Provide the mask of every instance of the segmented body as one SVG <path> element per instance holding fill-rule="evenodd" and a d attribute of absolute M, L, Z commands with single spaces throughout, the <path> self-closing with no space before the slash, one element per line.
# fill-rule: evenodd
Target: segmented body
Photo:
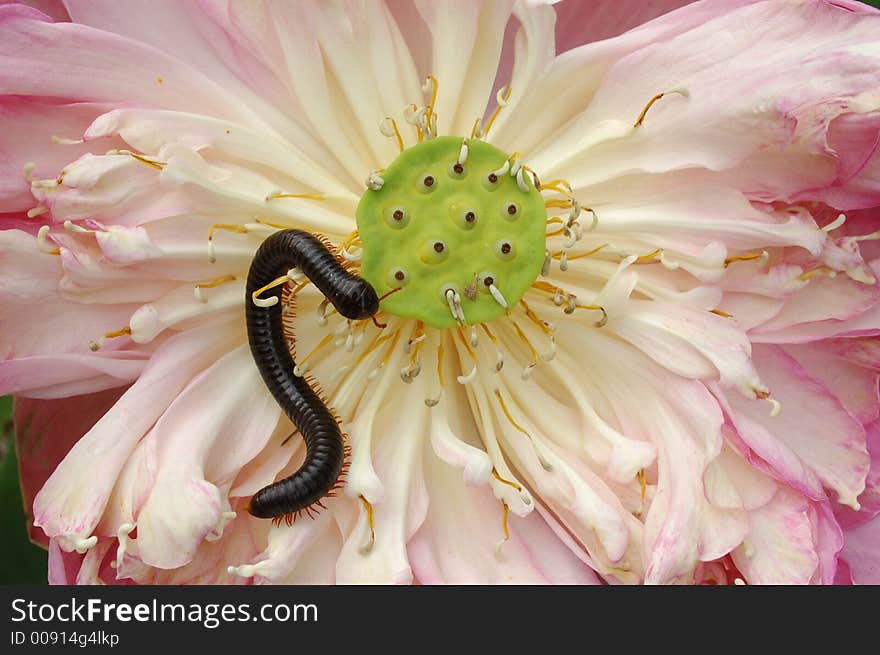
<path fill-rule="evenodd" d="M 247 281 L 246 318 L 249 343 L 256 364 L 268 388 L 284 411 L 301 433 L 306 445 L 306 459 L 295 473 L 262 489 L 254 495 L 249 504 L 249 513 L 260 518 L 278 518 L 291 515 L 319 502 L 337 483 L 345 462 L 345 447 L 338 421 L 305 378 L 294 375 L 295 362 L 290 353 L 284 331 L 280 286 L 264 292 L 262 298 L 278 297 L 279 303 L 266 307 L 255 306 L 252 294 L 293 268 L 298 268 L 330 301 L 342 316 L 355 320 L 368 318 L 378 312 L 379 300 L 374 290 L 367 282 L 345 270 L 321 240 L 306 231 L 291 229 L 275 233 L 263 242 L 252 261 Z"/>

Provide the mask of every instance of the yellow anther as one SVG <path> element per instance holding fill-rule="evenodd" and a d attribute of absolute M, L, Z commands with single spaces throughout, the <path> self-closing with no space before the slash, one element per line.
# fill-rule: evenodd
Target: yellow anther
<path fill-rule="evenodd" d="M 679 88 L 677 89 L 671 89 L 665 92 L 659 93 L 651 98 L 642 110 L 633 126 L 634 128 L 638 128 L 643 122 L 649 110 L 655 103 L 666 95 L 677 94 L 686 97 L 689 95 L 686 89 Z"/>
<path fill-rule="evenodd" d="M 143 155 L 126 150 L 119 150 L 118 154 L 125 154 L 129 155 L 138 161 L 147 165 L 157 170 L 163 170 L 167 163 L 151 159 Z"/>
<path fill-rule="evenodd" d="M 259 297 L 263 292 L 281 285 L 286 284 L 290 279 L 286 273 L 285 275 L 278 277 L 268 284 L 255 291 L 251 294 L 254 305 L 261 307 L 268 307 L 278 303 L 278 299 L 274 297 L 263 299 Z"/>
<path fill-rule="evenodd" d="M 641 499 L 643 503 L 646 495 L 647 481 L 645 469 L 643 468 L 636 474 L 636 478 L 640 484 L 641 494 Z"/>
<path fill-rule="evenodd" d="M 486 123 L 482 130 L 483 136 L 488 135 L 493 124 L 503 108 L 508 103 L 512 90 L 511 85 L 505 85 L 496 93 L 496 107 L 489 119 Z"/>
<path fill-rule="evenodd" d="M 726 267 L 733 263 L 737 262 L 750 261 L 763 258 L 767 256 L 766 252 L 760 252 L 747 255 L 733 256 L 726 258 L 724 263 L 725 267 Z"/>
<path fill-rule="evenodd" d="M 470 134 L 469 138 L 473 139 L 478 138 L 483 134 L 481 123 L 481 118 L 477 117 L 474 122 Z"/>
<path fill-rule="evenodd" d="M 118 330 L 111 332 L 105 333 L 104 338 L 115 338 L 132 334 L 132 330 L 128 325 Z"/>
<path fill-rule="evenodd" d="M 655 263 L 660 260 L 654 259 L 663 252 L 661 248 L 658 248 L 653 251 L 644 255 L 638 256 L 633 263 L 635 264 L 644 264 Z"/>
<path fill-rule="evenodd" d="M 355 363 L 355 367 L 362 363 L 367 356 L 375 350 L 381 345 L 391 339 L 393 335 L 389 334 L 387 335 L 380 336 L 373 341 L 370 345 L 358 358 Z"/>
<path fill-rule="evenodd" d="M 602 312 L 602 318 L 593 325 L 596 327 L 603 327 L 607 323 L 608 317 L 606 310 L 602 306 L 596 305 L 587 305 L 575 304 L 574 307 L 580 309 L 584 309 L 598 311 Z"/>
<path fill-rule="evenodd" d="M 443 368 L 443 358 L 444 346 L 442 342 L 438 345 L 437 352 L 437 371 L 439 382 L 441 389 L 444 387 Z"/>
<path fill-rule="evenodd" d="M 572 200 L 568 199 L 550 198 L 552 199 L 545 200 L 545 207 L 549 209 L 551 208 L 572 209 Z"/>
<path fill-rule="evenodd" d="M 536 366 L 539 358 L 537 351 L 531 343 L 523 331 L 519 326 L 515 320 L 511 318 L 511 322 L 517 333 L 521 341 L 523 341 L 528 348 L 532 356 L 532 360 L 526 370 L 530 370 Z"/>
<path fill-rule="evenodd" d="M 365 555 L 371 551 L 375 543 L 374 509 L 372 505 L 363 495 L 359 495 L 359 499 L 363 506 L 366 513 L 368 526 L 370 531 L 370 537 L 367 543 L 359 548 L 359 552 L 363 555 Z"/>
<path fill-rule="evenodd" d="M 429 131 L 431 130 L 432 122 L 432 118 L 434 114 L 434 109 L 438 92 L 438 82 L 436 78 L 433 74 L 429 74 L 426 79 L 426 82 L 431 84 L 431 92 L 430 99 L 427 105 L 427 109 L 425 115 L 425 122 Z"/>
<path fill-rule="evenodd" d="M 504 478 L 498 473 L 497 469 L 493 467 L 491 473 L 494 478 L 501 483 L 511 487 L 518 491 L 522 491 L 522 487 L 518 483 L 508 480 Z"/>
<path fill-rule="evenodd" d="M 713 309 L 709 312 L 725 318 L 732 318 L 734 317 L 730 314 L 719 309 Z"/>
<path fill-rule="evenodd" d="M 384 366 L 388 363 L 399 340 L 400 335 L 400 331 L 396 330 L 392 336 L 392 342 L 387 351 L 385 355 L 381 361 L 381 366 Z"/>
<path fill-rule="evenodd" d="M 546 321 L 544 321 L 538 317 L 525 301 L 521 299 L 520 303 L 523 307 L 527 317 L 547 335 L 549 336 L 553 336 L 553 331 Z"/>
<path fill-rule="evenodd" d="M 582 258 L 586 258 L 591 256 L 599 252 L 610 245 L 606 243 L 600 245 L 597 247 L 585 252 L 572 255 L 570 253 L 567 257 L 567 260 L 570 261 Z M 558 260 L 562 254 L 560 251 L 559 253 L 554 253 L 553 258 Z"/>
<path fill-rule="evenodd" d="M 196 288 L 203 289 L 214 288 L 228 282 L 236 281 L 236 277 L 232 275 L 225 275 L 204 283 L 195 284 Z"/>
<path fill-rule="evenodd" d="M 254 222 L 261 225 L 275 229 L 289 229 L 290 225 L 279 223 L 277 223 L 260 218 L 255 218 Z"/>
<path fill-rule="evenodd" d="M 817 275 L 826 275 L 832 278 L 836 276 L 836 271 L 826 266 L 818 266 L 806 271 L 796 277 L 797 280 L 806 281 Z"/>
<path fill-rule="evenodd" d="M 267 201 L 278 199 L 292 198 L 299 199 L 306 199 L 318 201 L 325 201 L 327 197 L 320 193 L 298 193 L 300 194 L 278 192 L 274 192 L 267 195 L 265 199 Z"/>
<path fill-rule="evenodd" d="M 307 363 L 309 359 L 313 357 L 316 353 L 326 346 L 334 339 L 335 335 L 331 332 L 324 336 L 318 344 L 302 359 L 298 363 L 299 367 Z"/>
<path fill-rule="evenodd" d="M 457 327 L 456 330 L 457 335 L 462 344 L 465 348 L 471 360 L 475 362 L 478 360 L 468 341 L 463 332 L 461 327 Z"/>
<path fill-rule="evenodd" d="M 509 507 L 505 501 L 502 501 L 503 515 L 502 521 L 504 536 L 504 541 L 508 541 L 510 537 L 509 530 L 508 519 L 509 521 Z"/>

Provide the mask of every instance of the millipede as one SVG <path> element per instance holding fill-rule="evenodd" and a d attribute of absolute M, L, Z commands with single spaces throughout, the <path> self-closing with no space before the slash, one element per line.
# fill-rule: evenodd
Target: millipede
<path fill-rule="evenodd" d="M 345 468 L 346 448 L 338 421 L 308 380 L 293 373 L 296 365 L 289 348 L 284 330 L 281 299 L 283 283 L 289 270 L 296 268 L 323 293 L 341 315 L 354 321 L 374 317 L 379 308 L 380 299 L 369 283 L 346 270 L 320 238 L 304 230 L 284 229 L 271 235 L 261 244 L 251 263 L 246 286 L 246 320 L 249 344 L 255 362 L 268 389 L 301 434 L 306 446 L 305 460 L 293 474 L 258 491 L 249 501 L 248 510 L 254 517 L 291 520 L 296 514 L 320 503 L 336 486 Z"/>

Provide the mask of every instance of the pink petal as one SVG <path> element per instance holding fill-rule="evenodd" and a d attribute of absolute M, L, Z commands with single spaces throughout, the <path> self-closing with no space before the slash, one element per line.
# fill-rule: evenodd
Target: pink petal
<path fill-rule="evenodd" d="M 880 584 L 880 517 L 876 517 L 870 521 L 845 532 L 845 541 L 842 556 L 851 571 L 852 579 L 855 584 Z"/>
<path fill-rule="evenodd" d="M 765 506 L 749 513 L 749 530 L 747 538 L 733 553 L 733 560 L 750 584 L 809 584 L 819 563 L 814 546 L 809 512 L 810 508 L 807 499 L 781 486 L 772 501 Z"/>
<path fill-rule="evenodd" d="M 223 89 L 221 85 L 158 49 L 138 43 L 127 38 L 73 23 L 50 23 L 38 12 L 8 5 L 0 9 L 0 94 L 59 97 L 90 102 L 124 102 L 136 105 L 154 106 L 193 111 L 218 110 L 223 117 L 251 121 L 255 118 L 245 99 Z"/>
<path fill-rule="evenodd" d="M 671 11 L 688 4 L 694 0 L 654 0 L 648 3 L 641 0 L 597 0 L 587 3 L 580 0 L 564 0 L 554 5 L 557 13 L 556 34 L 556 50 L 559 54 L 586 43 L 614 37 Z"/>
<path fill-rule="evenodd" d="M 76 435 L 78 440 L 41 489 L 34 502 L 35 524 L 43 528 L 46 534 L 62 541 L 64 547 L 75 541 L 90 537 L 102 514 L 122 468 L 135 446 L 190 380 L 230 347 L 233 341 L 224 327 L 212 327 L 184 332 L 169 340 L 156 352 L 141 376 L 121 397 L 112 407 L 105 405 L 101 414 L 94 414 L 93 422 L 103 414 L 98 421 Z M 95 466 L 96 458 L 100 458 L 100 467 Z"/>
<path fill-rule="evenodd" d="M 832 353 L 823 341 L 814 343 L 784 346 L 784 350 L 798 362 L 812 378 L 820 382 L 840 400 L 846 409 L 850 412 L 862 423 L 866 425 L 877 419 L 880 414 L 880 372 L 862 367 Z"/>
<path fill-rule="evenodd" d="M 85 396 L 77 396 L 52 400 L 36 400 L 24 398 L 16 398 L 14 406 L 14 418 L 16 429 L 16 448 L 19 460 L 19 472 L 26 516 L 31 517 L 35 497 L 55 469 L 74 445 L 118 399 L 123 392 L 118 388 Z M 48 539 L 42 530 L 30 527 L 30 536 L 35 543 L 46 544 Z"/>
<path fill-rule="evenodd" d="M 858 15 L 821 3 L 755 3 L 726 13 L 721 4 L 694 4 L 668 16 L 685 16 L 698 11 L 715 12 L 704 24 L 674 39 L 658 40 L 612 65 L 585 110 L 561 129 L 529 161 L 546 176 L 563 176 L 577 187 L 639 171 L 656 173 L 696 167 L 717 171 L 731 169 L 746 161 L 735 184 L 752 196 L 767 199 L 790 197 L 811 188 L 832 185 L 837 178 L 837 159 L 824 148 L 829 122 L 838 115 L 866 110 L 856 100 L 860 95 L 877 91 L 876 60 L 858 52 L 858 45 L 871 42 L 880 22 L 880 15 Z M 655 104 L 639 131 L 628 136 L 625 131 L 653 95 L 684 86 L 690 97 L 672 95 Z M 599 137 L 598 127 L 620 124 L 621 128 Z M 794 166 L 809 173 L 809 179 L 799 179 L 790 173 Z M 635 30 L 620 38 L 636 40 L 642 30 Z M 840 75 L 841 66 L 845 64 L 848 75 Z M 703 53 L 697 58 L 682 53 Z M 720 32 L 729 37 L 719 42 Z"/>
<path fill-rule="evenodd" d="M 16 97 L 3 97 L 0 101 L 0 128 L 5 136 L 0 149 L 0 198 L 6 211 L 31 209 L 37 204 L 31 193 L 31 186 L 24 173 L 24 165 L 30 163 L 36 164 L 29 175 L 35 179 L 56 178 L 66 164 L 95 147 L 101 147 L 105 150 L 118 146 L 117 142 L 107 139 L 98 144 L 54 144 L 52 137 L 79 139 L 90 123 L 99 115 L 108 109 L 107 105 L 83 103 L 75 104 L 57 104 Z"/>
<path fill-rule="evenodd" d="M 155 483 L 137 517 L 138 535 L 136 540 L 140 559 L 149 565 L 161 568 L 175 568 L 191 562 L 204 538 L 218 538 L 228 518 L 229 504 L 226 494 L 237 472 L 262 449 L 275 427 L 280 413 L 253 363 L 248 346 L 244 345 L 229 352 L 195 379 L 176 398 L 160 418 L 147 438 L 155 460 Z M 205 407 L 213 408 L 211 412 L 204 412 Z"/>
<path fill-rule="evenodd" d="M 596 574 L 559 541 L 541 517 L 532 512 L 527 518 L 509 517 L 510 539 L 504 540 L 501 505 L 493 496 L 488 486 L 462 486 L 460 472 L 434 457 L 426 460 L 426 485 L 439 492 L 430 501 L 426 520 L 406 546 L 415 577 L 421 584 L 521 584 L 528 583 L 597 584 Z M 467 535 L 466 543 L 462 544 L 462 535 Z"/>
<path fill-rule="evenodd" d="M 822 495 L 816 484 L 816 479 L 837 494 L 838 502 L 852 506 L 863 489 L 870 459 L 865 446 L 865 432 L 862 426 L 822 384 L 809 376 L 805 370 L 778 346 L 758 346 L 753 349 L 753 360 L 762 379 L 769 389 L 772 397 L 781 403 L 781 412 L 775 417 L 770 415 L 770 404 L 759 400 L 749 400 L 733 394 L 726 395 L 733 412 L 731 418 L 744 442 L 758 455 L 773 466 L 778 475 L 811 498 L 821 499 Z"/>

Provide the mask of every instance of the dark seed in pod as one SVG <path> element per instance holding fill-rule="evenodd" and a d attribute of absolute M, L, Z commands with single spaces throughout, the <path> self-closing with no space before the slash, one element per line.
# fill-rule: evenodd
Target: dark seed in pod
<path fill-rule="evenodd" d="M 515 204 L 512 204 L 508 205 L 507 210 L 508 214 L 513 215 L 517 213 L 517 208 Z"/>
<path fill-rule="evenodd" d="M 398 209 L 393 212 L 393 218 L 395 221 L 399 221 L 403 220 L 404 216 L 404 214 L 402 210 Z"/>
<path fill-rule="evenodd" d="M 394 276 L 396 280 L 401 281 L 405 278 L 405 275 L 403 271 L 399 271 L 395 272 Z"/>
<path fill-rule="evenodd" d="M 506 243 L 502 244 L 501 249 L 502 253 L 507 254 L 509 254 L 511 250 L 511 246 L 509 243 Z"/>
<path fill-rule="evenodd" d="M 444 251 L 445 247 L 443 243 L 438 241 L 434 243 L 434 250 L 438 253 L 440 253 Z"/>
<path fill-rule="evenodd" d="M 456 174 L 462 174 L 464 170 L 464 168 L 461 163 L 457 163 L 453 165 L 453 169 Z"/>
<path fill-rule="evenodd" d="M 471 223 L 475 221 L 476 217 L 474 212 L 470 211 L 468 212 L 467 212 L 465 216 L 465 220 L 469 223 Z"/>
<path fill-rule="evenodd" d="M 427 187 L 431 187 L 434 183 L 435 181 L 433 176 L 427 175 L 423 180 L 424 185 Z"/>
<path fill-rule="evenodd" d="M 490 276 L 486 276 L 483 281 L 485 286 L 488 287 L 494 284 L 494 278 Z"/>
<path fill-rule="evenodd" d="M 496 174 L 492 173 L 490 173 L 487 178 L 489 182 L 493 184 L 497 182 L 498 179 Z"/>

